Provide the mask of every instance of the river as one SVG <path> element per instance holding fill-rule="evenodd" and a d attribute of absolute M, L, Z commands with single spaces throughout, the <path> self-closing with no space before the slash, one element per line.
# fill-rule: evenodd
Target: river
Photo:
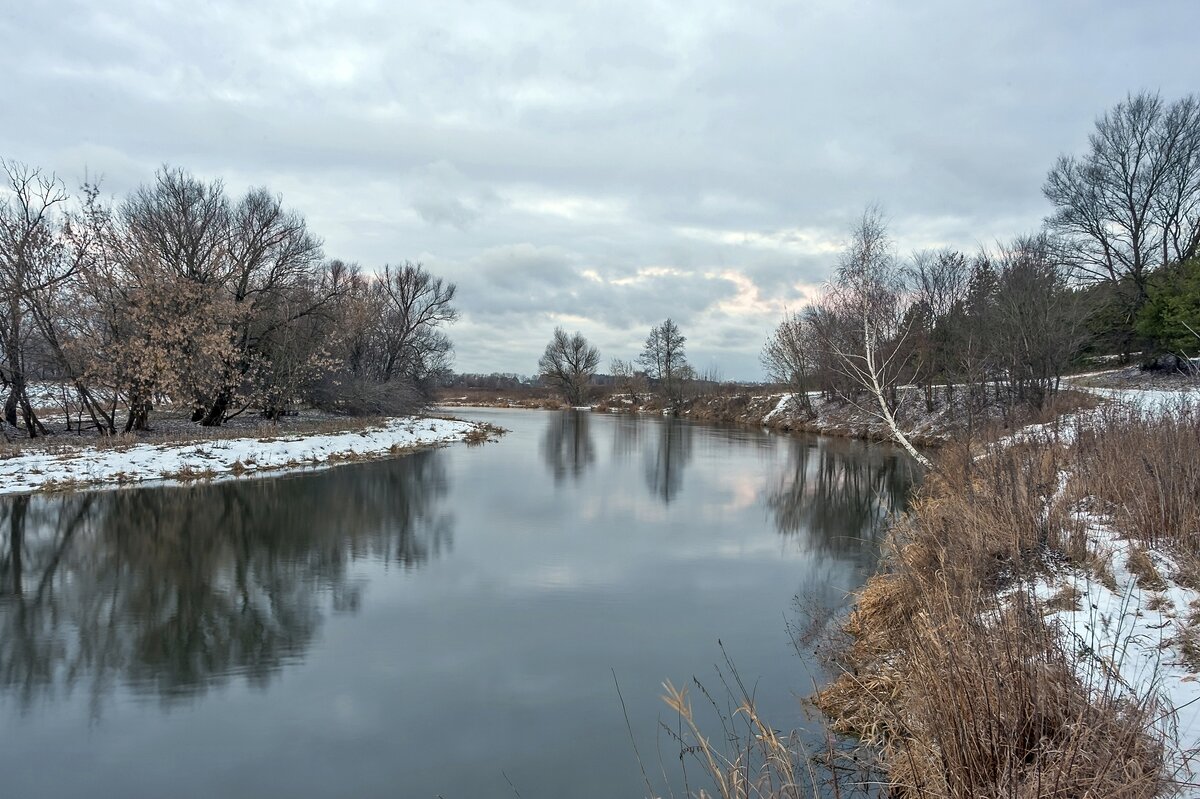
<path fill-rule="evenodd" d="M 272 478 L 0 499 L 0 795 L 8 797 L 492 797 L 642 797 L 646 791 L 631 735 L 656 791 L 680 793 L 679 747 L 659 726 L 676 720 L 658 699 L 664 679 L 683 685 L 694 675 L 720 698 L 727 654 L 776 728 L 810 726 L 798 701 L 823 675 L 806 647 L 793 645 L 814 606 L 837 607 L 875 568 L 880 518 L 904 506 L 914 476 L 905 458 L 892 448 L 839 439 L 788 436 L 665 419 L 569 412 L 455 409 L 458 416 L 497 423 L 511 432 L 480 448 L 457 445 L 392 459 Z M 691 787 L 706 784 L 691 765 Z"/>

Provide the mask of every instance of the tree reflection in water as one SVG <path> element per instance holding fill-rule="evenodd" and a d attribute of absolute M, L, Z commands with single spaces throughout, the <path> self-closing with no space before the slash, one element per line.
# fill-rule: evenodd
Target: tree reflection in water
<path fill-rule="evenodd" d="M 625 460 L 636 454 L 641 448 L 644 429 L 646 424 L 640 415 L 633 413 L 631 414 L 618 414 L 610 417 L 614 432 L 613 447 L 614 458 Z"/>
<path fill-rule="evenodd" d="M 326 601 L 335 612 L 358 608 L 361 588 L 348 569 L 356 559 L 371 558 L 415 568 L 451 545 L 453 519 L 442 506 L 448 487 L 445 466 L 435 450 L 391 461 L 289 478 L 45 497 L 15 497 L 0 502 L 0 608 L 0 689 L 14 693 L 26 708 L 40 695 L 82 688 L 89 691 L 94 714 L 116 682 L 170 699 L 194 695 L 239 673 L 252 683 L 265 684 L 288 659 L 302 658 L 320 625 Z"/>
<path fill-rule="evenodd" d="M 876 547 L 883 521 L 890 515 L 903 510 L 909 490 L 916 478 L 915 467 L 901 454 L 889 448 L 863 445 L 859 442 L 830 438 L 815 439 L 797 438 L 791 442 L 788 466 L 777 486 L 768 493 L 767 503 L 773 514 L 777 529 L 784 535 L 806 534 L 815 548 L 839 554 Z"/>
<path fill-rule="evenodd" d="M 669 504 L 681 490 L 684 471 L 692 455 L 693 429 L 691 425 L 676 418 L 664 419 L 658 427 L 659 434 L 657 445 L 646 449 L 646 481 L 651 493 L 665 504 Z"/>
<path fill-rule="evenodd" d="M 589 429 L 589 411 L 580 411 L 571 409 L 553 414 L 548 422 L 541 444 L 542 455 L 556 483 L 563 481 L 568 476 L 575 480 L 579 479 L 595 461 L 596 453 Z"/>

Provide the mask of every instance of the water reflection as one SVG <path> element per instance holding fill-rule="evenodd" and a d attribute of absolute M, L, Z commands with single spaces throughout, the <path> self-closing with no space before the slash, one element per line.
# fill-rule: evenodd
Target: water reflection
<path fill-rule="evenodd" d="M 335 612 L 358 609 L 361 589 L 348 568 L 355 559 L 370 557 L 413 568 L 451 546 L 453 519 L 442 505 L 449 484 L 439 453 L 430 450 L 367 470 L 345 469 L 278 480 L 258 480 L 167 489 L 126 490 L 58 497 L 18 497 L 0 504 L 0 529 L 6 529 L 0 554 L 0 687 L 17 695 L 26 708 L 37 696 L 80 687 L 89 692 L 94 713 L 103 695 L 118 681 L 168 699 L 195 694 L 235 673 L 264 685 L 287 659 L 302 656 L 320 625 L 326 601 Z"/>
<path fill-rule="evenodd" d="M 813 659 L 793 656 L 781 616 L 798 593 L 821 605 L 841 604 L 873 563 L 870 543 L 853 543 L 878 516 L 902 503 L 908 477 L 888 448 L 641 417 L 487 409 L 469 414 L 512 430 L 498 443 L 476 449 L 458 447 L 283 479 L 74 495 L 0 498 L 0 709 L 4 796 L 169 796 L 191 799 L 214 796 L 364 797 L 512 795 L 600 797 L 641 795 L 643 788 L 629 742 L 631 730 L 643 752 L 653 752 L 662 715 L 661 680 L 709 673 L 720 641 L 727 642 L 766 717 L 794 719 L 796 696 L 822 677 Z M 677 763 L 666 762 L 661 795 L 686 793 Z M 614 673 L 620 680 L 628 717 L 613 690 Z M 808 743 L 825 746 L 819 729 Z"/>
<path fill-rule="evenodd" d="M 643 432 L 647 424 L 639 414 L 618 414 L 611 417 L 614 434 L 613 443 L 613 453 L 615 458 L 626 459 L 640 451 Z"/>
<path fill-rule="evenodd" d="M 785 535 L 803 533 L 821 549 L 841 553 L 859 551 L 875 545 L 884 520 L 890 515 L 903 510 L 908 491 L 915 477 L 909 461 L 893 450 L 839 439 L 818 439 L 800 438 L 790 441 L 787 467 L 766 499 L 778 530 Z"/>
<path fill-rule="evenodd" d="M 577 481 L 595 461 L 596 453 L 589 429 L 590 412 L 571 409 L 552 414 L 548 421 L 541 445 L 542 455 L 556 483 L 569 477 Z"/>
<path fill-rule="evenodd" d="M 656 445 L 647 448 L 645 465 L 646 483 L 652 494 L 667 505 L 680 493 L 683 482 L 683 474 L 692 456 L 693 426 L 676 418 L 664 419 L 658 427 L 658 439 Z"/>

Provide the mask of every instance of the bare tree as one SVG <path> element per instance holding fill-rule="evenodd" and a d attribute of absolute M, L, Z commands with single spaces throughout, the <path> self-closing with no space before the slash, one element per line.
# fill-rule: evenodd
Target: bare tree
<path fill-rule="evenodd" d="M 64 207 L 70 197 L 58 179 L 35 168 L 11 161 L 0 161 L 7 182 L 8 196 L 0 204 L 0 296 L 3 307 L 0 311 L 0 375 L 7 392 L 4 404 L 4 421 L 16 427 L 18 409 L 29 437 L 35 437 L 46 432 L 30 402 L 28 394 L 28 356 L 35 331 L 28 318 L 28 309 L 34 297 L 54 289 L 73 275 L 79 264 L 65 247 L 64 232 L 66 225 Z"/>
<path fill-rule="evenodd" d="M 382 275 L 365 278 L 356 267 L 335 262 L 329 279 L 344 285 L 331 309 L 337 320 L 335 359 L 339 364 L 311 394 L 317 406 L 348 413 L 393 413 L 421 406 L 429 400 L 435 383 L 449 368 L 452 345 L 442 328 L 457 319 L 458 313 L 453 304 L 457 286 L 434 276 L 419 264 L 407 262 L 398 267 L 386 266 Z"/>
<path fill-rule="evenodd" d="M 904 312 L 904 295 L 898 267 L 882 213 L 876 206 L 866 210 L 853 231 L 850 243 L 842 256 L 838 271 L 838 282 L 830 293 L 830 301 L 837 309 L 836 315 L 854 322 L 853 334 L 847 328 L 847 339 L 827 339 L 827 344 L 837 357 L 838 367 L 851 381 L 865 390 L 878 409 L 872 412 L 886 424 L 896 441 L 924 466 L 930 467 L 932 463 L 915 448 L 896 420 L 899 402 L 897 387 L 907 331 L 903 326 Z"/>
<path fill-rule="evenodd" d="M 458 319 L 458 310 L 452 305 L 457 291 L 455 284 L 434 276 L 420 264 L 405 261 L 400 267 L 385 266 L 383 277 L 379 282 L 384 297 L 383 324 L 385 347 L 381 376 L 383 383 L 399 378 L 425 392 L 430 389 L 432 379 L 443 374 L 448 367 L 452 344 L 441 327 Z"/>
<path fill-rule="evenodd" d="M 618 359 L 613 359 L 610 364 L 610 371 L 619 390 L 628 395 L 633 404 L 640 403 L 640 395 L 644 392 L 645 380 L 645 373 L 637 370 L 634 364 L 630 361 Z"/>
<path fill-rule="evenodd" d="M 1058 391 L 1062 374 L 1081 347 L 1085 337 L 1080 297 L 1069 285 L 1067 268 L 1057 260 L 1056 250 L 1044 235 L 1021 237 L 992 257 L 995 280 L 987 308 L 980 321 L 989 334 L 994 362 L 998 367 L 997 384 L 1004 386 L 1011 395 L 1009 404 L 1024 402 L 1040 408 Z"/>
<path fill-rule="evenodd" d="M 63 279 L 48 281 L 25 297 L 28 314 L 57 368 L 70 383 L 81 410 L 87 412 L 93 428 L 106 436 L 115 433 L 114 419 L 101 390 L 95 386 L 95 343 L 85 343 L 93 336 L 101 318 L 85 286 L 100 272 L 99 263 L 103 260 L 109 232 L 109 210 L 99 201 L 99 185 L 84 183 L 78 211 L 68 215 L 59 230 L 59 244 L 56 248 L 55 266 L 50 268 Z M 68 431 L 72 426 L 69 412 L 70 392 L 64 388 L 63 395 Z"/>
<path fill-rule="evenodd" d="M 1189 259 L 1200 253 L 1200 100 L 1191 95 L 1168 105 L 1155 93 L 1132 94 L 1098 119 L 1086 153 L 1080 157 L 1062 155 L 1049 173 L 1042 192 L 1057 208 L 1046 225 L 1069 246 L 1063 252 L 1083 279 L 1109 283 L 1128 323 L 1146 301 L 1149 273 L 1160 266 Z"/>
<path fill-rule="evenodd" d="M 956 356 L 958 350 L 971 335 L 966 306 L 972 271 L 970 262 L 964 254 L 947 249 L 938 251 L 922 251 L 915 253 L 904 271 L 911 301 L 908 307 L 905 327 L 908 331 L 910 369 L 913 380 L 924 388 L 926 408 L 931 413 L 935 408 L 934 386 L 943 385 L 947 404 L 952 400 L 956 382 L 962 378 Z"/>
<path fill-rule="evenodd" d="M 668 318 L 661 324 L 653 328 L 647 338 L 639 360 L 649 378 L 658 382 L 664 394 L 670 402 L 678 402 L 682 399 L 684 384 L 693 371 L 686 361 L 685 348 L 686 339 L 672 319 Z"/>
<path fill-rule="evenodd" d="M 810 389 L 814 370 L 814 352 L 817 346 L 811 327 L 805 323 L 805 317 L 795 313 L 788 313 L 768 339 L 761 354 L 760 359 L 769 377 L 776 382 L 787 385 L 793 392 L 792 401 L 807 414 L 812 414 L 812 406 L 808 393 Z"/>
<path fill-rule="evenodd" d="M 229 233 L 231 266 L 226 285 L 234 304 L 231 334 L 233 356 L 224 366 L 225 378 L 214 396 L 198 401 L 195 418 L 206 426 L 217 425 L 239 412 L 232 409 L 239 396 L 248 401 L 270 394 L 272 407 L 281 397 L 280 386 L 272 383 L 272 378 L 299 374 L 292 368 L 276 369 L 270 363 L 276 353 L 288 361 L 288 367 L 301 366 L 312 359 L 299 348 L 304 344 L 318 343 L 300 335 L 295 323 L 316 312 L 332 299 L 332 295 L 315 290 L 322 255 L 320 242 L 308 232 L 304 217 L 283 208 L 282 199 L 262 187 L 250 190 L 231 212 Z"/>
<path fill-rule="evenodd" d="M 207 409 L 227 384 L 226 367 L 235 359 L 234 331 L 238 308 L 226 289 L 234 275 L 232 211 L 221 181 L 204 182 L 182 169 L 164 166 L 156 174 L 153 183 L 140 187 L 121 204 L 116 239 L 118 270 L 112 275 L 121 301 L 117 302 L 122 359 L 119 368 L 129 409 L 126 430 L 145 428 L 152 405 L 164 396 L 193 403 L 195 421 L 210 421 Z"/>
<path fill-rule="evenodd" d="M 557 327 L 538 363 L 539 373 L 546 381 L 557 389 L 572 407 L 581 405 L 585 398 L 587 387 L 600 361 L 599 351 L 589 344 L 584 336 L 578 331 L 569 336 L 562 327 Z"/>

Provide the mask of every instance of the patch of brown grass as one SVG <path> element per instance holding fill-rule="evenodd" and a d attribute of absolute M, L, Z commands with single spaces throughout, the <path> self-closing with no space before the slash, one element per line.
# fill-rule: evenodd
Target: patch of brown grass
<path fill-rule="evenodd" d="M 1151 591 L 1164 591 L 1167 586 L 1152 560 L 1142 547 L 1135 545 L 1130 548 L 1126 566 L 1134 576 L 1138 585 L 1144 589 Z"/>
<path fill-rule="evenodd" d="M 1043 604 L 1042 609 L 1048 612 L 1077 611 L 1084 595 L 1082 591 L 1073 585 L 1068 585 L 1061 588 Z"/>
<path fill-rule="evenodd" d="M 1122 534 L 1153 547 L 1163 547 L 1186 559 L 1200 560 L 1200 406 L 1184 397 L 1152 413 L 1127 403 L 1109 403 L 1079 424 L 1071 463 L 1073 491 L 1078 497 L 1094 497 Z"/>
<path fill-rule="evenodd" d="M 197 468 L 190 466 L 185 466 L 179 470 L 168 472 L 164 472 L 160 475 L 161 479 L 182 482 L 187 482 L 205 479 L 211 479 L 217 476 L 217 472 L 211 469 L 205 468 Z"/>
<path fill-rule="evenodd" d="M 910 516 L 892 529 L 896 540 L 885 572 L 869 580 L 845 626 L 853 642 L 837 659 L 843 674 L 813 698 L 837 731 L 852 734 L 878 749 L 892 795 L 900 797 L 1153 797 L 1162 789 L 1163 744 L 1150 730 L 1159 711 L 1151 699 L 1131 699 L 1110 688 L 1083 685 L 1048 613 L 1052 608 L 1026 592 L 1008 590 L 1020 577 L 1034 575 L 1048 563 L 1083 560 L 1086 553 L 1084 531 L 1072 515 L 1059 478 L 1066 456 L 1060 445 L 1045 439 L 1000 449 L 979 460 L 947 452 L 938 472 L 929 479 Z"/>
<path fill-rule="evenodd" d="M 1189 667 L 1194 672 L 1200 671 L 1200 628 L 1197 624 L 1197 620 L 1193 618 L 1185 625 L 1180 626 L 1178 633 L 1173 637 L 1171 643 Z"/>
<path fill-rule="evenodd" d="M 503 428 L 489 423 L 479 423 L 465 436 L 464 440 L 470 447 L 479 446 L 494 441 L 508 431 Z"/>

